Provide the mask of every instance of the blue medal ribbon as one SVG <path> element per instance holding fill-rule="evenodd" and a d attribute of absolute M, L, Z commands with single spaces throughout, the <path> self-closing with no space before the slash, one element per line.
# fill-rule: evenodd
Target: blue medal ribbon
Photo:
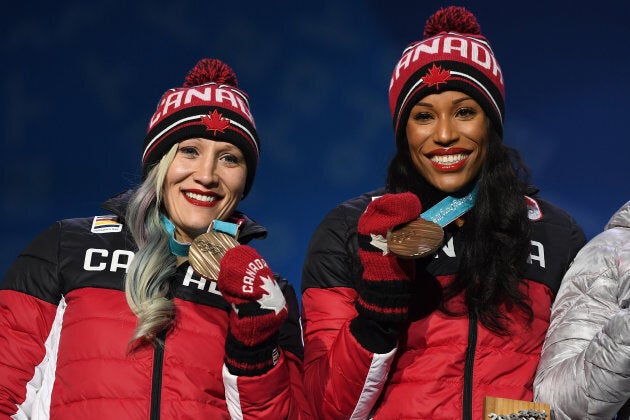
<path fill-rule="evenodd" d="M 173 223 L 164 215 L 160 213 L 160 219 L 164 227 L 168 234 L 169 244 L 170 249 L 172 254 L 181 257 L 187 257 L 189 252 L 190 243 L 183 243 L 179 242 L 175 239 L 174 234 L 175 227 Z"/>
<path fill-rule="evenodd" d="M 189 253 L 190 243 L 182 243 L 176 240 L 174 236 L 175 226 L 164 214 L 160 214 L 160 218 L 161 222 L 168 234 L 169 246 L 172 254 L 181 257 L 187 257 Z M 233 223 L 218 220 L 214 220 L 209 230 L 222 232 L 230 235 L 236 238 L 239 226 L 240 225 Z"/>
<path fill-rule="evenodd" d="M 469 193 L 463 197 L 455 197 L 449 196 L 444 199 L 420 215 L 424 219 L 433 222 L 442 227 L 447 225 L 471 209 L 474 205 L 476 199 L 478 188 L 478 183 L 474 187 Z"/>
<path fill-rule="evenodd" d="M 239 225 L 234 223 L 227 222 L 219 220 L 214 220 L 212 224 L 212 230 L 221 232 L 226 233 L 232 236 L 236 237 L 238 231 Z"/>

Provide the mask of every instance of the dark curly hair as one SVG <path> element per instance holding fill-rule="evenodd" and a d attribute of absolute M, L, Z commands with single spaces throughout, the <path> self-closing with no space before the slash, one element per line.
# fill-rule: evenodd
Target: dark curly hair
<path fill-rule="evenodd" d="M 477 180 L 479 187 L 475 206 L 467 215 L 462 230 L 465 245 L 456 277 L 444 290 L 441 308 L 445 313 L 456 315 L 445 306 L 449 300 L 463 292 L 468 310 L 474 313 L 485 327 L 498 334 L 509 334 L 506 315 L 500 310 L 500 305 L 514 306 L 522 310 L 531 323 L 534 314 L 522 289 L 524 268 L 530 251 L 530 228 L 524 196 L 528 189 L 529 172 L 516 149 L 504 145 L 497 131 L 490 127 L 486 157 Z M 430 185 L 418 172 L 412 161 L 408 147 L 398 147 L 398 151 L 390 162 L 386 186 L 387 190 L 394 193 L 410 191 L 419 196 L 425 209 L 429 208 L 447 195 Z"/>

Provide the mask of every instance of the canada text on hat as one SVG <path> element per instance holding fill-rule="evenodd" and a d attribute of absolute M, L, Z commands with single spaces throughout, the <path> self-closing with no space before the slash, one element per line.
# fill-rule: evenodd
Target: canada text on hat
<path fill-rule="evenodd" d="M 433 61 L 440 59 L 439 55 L 449 55 L 449 59 L 454 59 L 458 54 L 460 57 L 460 61 L 469 62 L 477 65 L 481 68 L 491 72 L 503 86 L 503 79 L 501 70 L 494 55 L 488 43 L 482 40 L 456 34 L 451 35 L 437 36 L 431 39 L 411 44 L 404 50 L 401 58 L 397 64 L 390 83 L 390 90 L 394 83 L 400 76 L 401 71 L 408 69 L 412 64 L 417 62 L 421 59 L 427 61 Z M 426 57 L 423 55 L 433 55 L 433 57 Z"/>
<path fill-rule="evenodd" d="M 481 35 L 480 28 L 473 14 L 464 8 L 452 6 L 438 11 L 427 20 L 423 40 L 414 42 L 407 46 L 395 67 L 390 81 L 389 94 L 390 107 L 397 141 L 400 146 L 403 141 L 403 129 L 410 111 L 414 104 L 424 96 L 449 90 L 456 90 L 466 93 L 478 102 L 497 130 L 501 135 L 504 116 L 504 85 L 502 71 L 487 40 Z"/>
<path fill-rule="evenodd" d="M 206 122 L 212 122 L 213 114 L 216 121 L 220 114 L 222 121 L 227 122 L 223 128 L 239 129 L 242 133 L 256 149 L 256 154 L 259 154 L 257 141 L 255 137 L 255 131 L 251 129 L 255 124 L 249 108 L 248 98 L 243 92 L 228 85 L 209 83 L 204 85 L 187 88 L 171 89 L 164 94 L 154 114 L 149 123 L 149 133 L 153 134 L 152 138 L 147 139 L 143 156 L 143 161 L 147 161 L 147 156 L 157 144 L 164 141 L 169 134 L 188 127 L 192 124 L 198 124 L 203 123 L 208 131 L 213 130 Z M 227 119 L 226 110 L 232 110 L 235 114 L 246 119 L 249 124 L 242 124 L 241 118 Z M 157 123 L 169 120 L 170 124 L 162 124 L 159 130 L 153 130 Z M 212 135 L 216 137 L 219 125 L 215 125 Z M 206 112 L 209 107 L 215 107 L 212 113 Z M 172 119 L 168 117 L 178 115 Z M 178 138 L 178 142 L 184 138 Z"/>
<path fill-rule="evenodd" d="M 156 111 L 150 121 L 149 126 L 149 131 L 159 119 L 171 113 L 175 112 L 183 106 L 193 106 L 200 103 L 202 104 L 214 102 L 225 108 L 230 108 L 247 116 L 251 123 L 255 123 L 249 109 L 248 98 L 241 91 L 234 89 L 227 85 L 219 85 L 212 83 L 202 86 L 193 87 L 186 89 L 172 89 L 161 100 Z"/>
<path fill-rule="evenodd" d="M 238 147 L 243 153 L 247 167 L 247 176 L 244 194 L 247 194 L 253 181 L 260 153 L 260 145 L 254 120 L 250 110 L 248 95 L 237 87 L 236 76 L 229 66 L 217 59 L 203 59 L 188 73 L 183 87 L 170 89 L 164 93 L 148 125 L 148 130 L 144 140 L 142 160 L 143 178 L 146 176 L 151 167 L 155 165 L 174 144 L 190 138 L 206 138 L 211 140 L 228 142 Z"/>

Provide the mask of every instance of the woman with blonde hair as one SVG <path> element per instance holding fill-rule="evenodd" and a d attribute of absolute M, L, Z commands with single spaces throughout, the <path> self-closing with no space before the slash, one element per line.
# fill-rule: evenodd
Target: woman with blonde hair
<path fill-rule="evenodd" d="M 149 124 L 143 147 L 141 186 L 108 200 L 104 205 L 107 215 L 58 221 L 40 235 L 18 256 L 0 287 L 0 342 L 9 344 L 0 364 L 0 418 L 127 419 L 226 418 L 297 418 L 300 408 L 302 347 L 295 292 L 286 280 L 274 273 L 248 241 L 265 238 L 266 230 L 236 208 L 252 187 L 261 147 L 246 93 L 237 87 L 236 76 L 229 66 L 217 59 L 203 59 L 188 73 L 183 86 L 164 93 Z"/>

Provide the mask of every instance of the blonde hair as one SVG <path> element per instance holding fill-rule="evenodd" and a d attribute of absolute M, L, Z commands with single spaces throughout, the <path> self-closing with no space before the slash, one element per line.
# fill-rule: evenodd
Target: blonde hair
<path fill-rule="evenodd" d="M 138 247 L 136 254 L 130 265 L 125 278 L 125 292 L 128 305 L 137 317 L 138 322 L 131 340 L 131 344 L 144 341 L 153 344 L 161 344 L 158 334 L 167 328 L 174 318 L 174 305 L 169 296 L 169 280 L 176 270 L 176 258 L 170 251 L 167 232 L 162 225 L 160 218 L 163 196 L 163 186 L 168 169 L 174 158 L 178 148 L 176 143 L 163 157 L 157 165 L 151 169 L 144 181 L 133 194 L 127 208 L 126 220 L 131 233 Z"/>

